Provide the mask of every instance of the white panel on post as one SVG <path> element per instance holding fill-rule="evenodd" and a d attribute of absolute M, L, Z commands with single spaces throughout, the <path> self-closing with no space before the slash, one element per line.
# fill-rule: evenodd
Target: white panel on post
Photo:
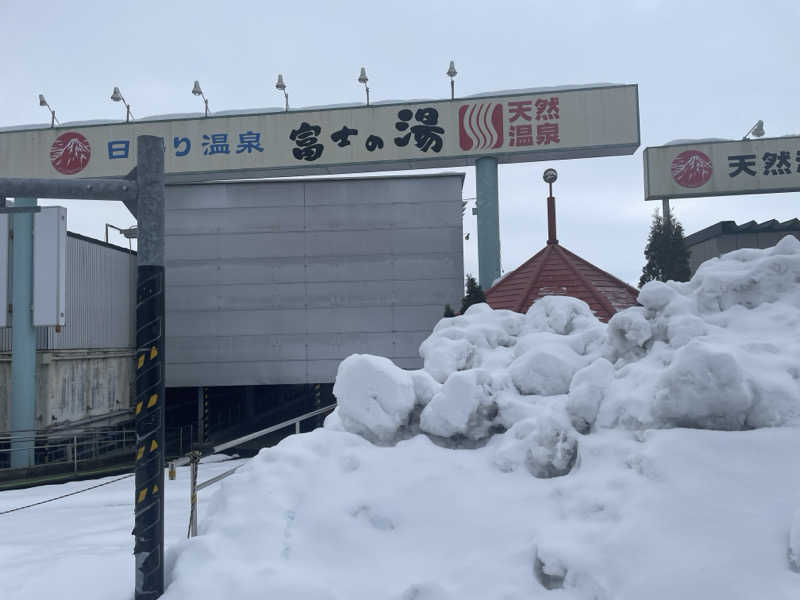
<path fill-rule="evenodd" d="M 63 326 L 65 322 L 66 237 L 66 207 L 43 207 L 41 212 L 34 214 L 33 322 L 34 326 Z"/>
<path fill-rule="evenodd" d="M 8 326 L 7 318 L 9 301 L 8 296 L 8 288 L 10 267 L 9 262 L 9 219 L 7 214 L 0 214 L 0 328 Z"/>

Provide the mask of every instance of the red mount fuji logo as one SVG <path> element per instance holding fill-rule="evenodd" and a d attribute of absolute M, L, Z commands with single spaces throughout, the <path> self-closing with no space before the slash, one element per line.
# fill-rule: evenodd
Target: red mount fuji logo
<path fill-rule="evenodd" d="M 673 160 L 671 164 L 671 173 L 674 180 L 683 187 L 690 188 L 696 188 L 702 186 L 710 179 L 712 172 L 712 163 L 709 157 L 705 154 L 697 150 L 687 150 L 677 155 Z"/>
<path fill-rule="evenodd" d="M 53 167 L 60 173 L 67 175 L 75 174 L 83 170 L 89 162 L 91 155 L 91 147 L 87 139 L 79 133 L 75 132 L 66 132 L 58 137 L 53 143 L 50 150 L 50 160 Z"/>

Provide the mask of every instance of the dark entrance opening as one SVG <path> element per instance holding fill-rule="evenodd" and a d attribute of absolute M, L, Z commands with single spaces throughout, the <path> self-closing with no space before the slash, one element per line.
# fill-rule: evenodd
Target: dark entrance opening
<path fill-rule="evenodd" d="M 166 392 L 166 451 L 168 456 L 182 456 L 193 449 L 208 449 L 216 445 L 286 421 L 334 403 L 333 383 L 261 386 L 195 387 L 168 388 Z M 236 448 L 235 452 L 241 455 L 254 455 L 260 448 L 274 444 L 284 437 L 294 432 L 294 428 L 287 428 Z M 326 414 L 303 421 L 300 426 L 302 432 L 309 431 L 322 425 Z"/>

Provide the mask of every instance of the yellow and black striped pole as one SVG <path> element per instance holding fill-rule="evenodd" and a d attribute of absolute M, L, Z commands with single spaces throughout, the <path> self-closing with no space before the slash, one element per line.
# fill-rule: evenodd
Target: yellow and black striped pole
<path fill-rule="evenodd" d="M 135 526 L 133 532 L 135 539 L 135 600 L 153 600 L 160 597 L 164 590 L 164 453 L 165 377 L 164 339 L 165 328 L 164 279 L 164 147 L 162 138 L 151 136 L 138 136 L 137 141 L 137 180 L 140 188 L 136 206 L 138 226 L 136 332 L 136 394 L 135 403 L 137 444 L 135 478 Z"/>

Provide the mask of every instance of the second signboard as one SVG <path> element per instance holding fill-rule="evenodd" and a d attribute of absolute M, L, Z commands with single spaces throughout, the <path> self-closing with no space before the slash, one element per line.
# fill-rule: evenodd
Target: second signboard
<path fill-rule="evenodd" d="M 727 141 L 702 141 L 646 148 L 644 154 L 645 200 L 673 198 L 800 191 L 800 137 L 778 137 L 755 140 Z"/>

